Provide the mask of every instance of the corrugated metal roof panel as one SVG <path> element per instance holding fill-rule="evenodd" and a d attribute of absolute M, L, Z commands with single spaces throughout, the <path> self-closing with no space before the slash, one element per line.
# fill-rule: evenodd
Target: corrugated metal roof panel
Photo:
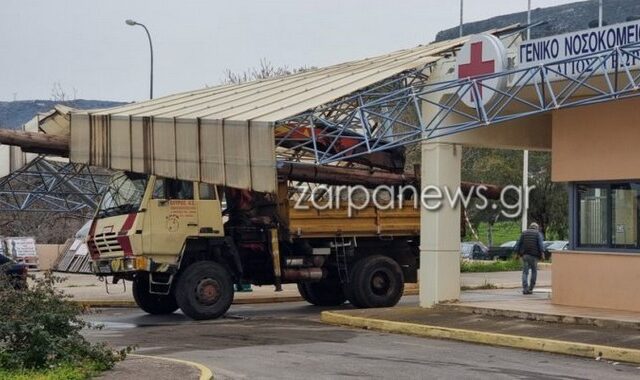
<path fill-rule="evenodd" d="M 275 122 L 282 118 L 282 111 L 290 112 L 284 117 L 293 116 L 309 108 L 322 105 L 409 69 L 423 66 L 438 59 L 437 55 L 463 42 L 466 38 L 402 50 L 389 54 L 312 70 L 285 77 L 274 78 L 234 85 L 226 85 L 173 95 L 109 109 L 101 110 L 91 113 L 95 115 L 162 117 L 171 118 L 189 118 L 239 120 L 247 121 L 257 118 L 265 122 Z"/>
<path fill-rule="evenodd" d="M 221 185 L 265 191 L 276 191 L 274 123 L 341 98 L 410 69 L 422 67 L 439 59 L 439 54 L 466 42 L 465 38 L 407 49 L 380 56 L 307 71 L 288 76 L 232 85 L 226 85 L 182 93 L 108 109 L 74 113 L 71 119 L 71 161 L 117 169 L 134 171 L 187 180 L 198 180 Z"/>

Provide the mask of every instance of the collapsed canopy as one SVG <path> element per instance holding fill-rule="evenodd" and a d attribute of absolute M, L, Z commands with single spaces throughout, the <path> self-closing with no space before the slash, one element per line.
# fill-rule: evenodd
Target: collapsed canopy
<path fill-rule="evenodd" d="M 73 113 L 71 119 L 71 136 L 70 159 L 74 162 L 115 169 L 145 173 L 186 180 L 193 180 L 272 193 L 276 188 L 276 165 L 274 135 L 274 125 L 279 121 L 341 98 L 410 69 L 422 68 L 440 58 L 439 54 L 463 43 L 466 38 L 403 50 L 377 57 L 307 71 L 289 76 L 231 85 L 226 85 L 178 94 L 103 110 Z"/>

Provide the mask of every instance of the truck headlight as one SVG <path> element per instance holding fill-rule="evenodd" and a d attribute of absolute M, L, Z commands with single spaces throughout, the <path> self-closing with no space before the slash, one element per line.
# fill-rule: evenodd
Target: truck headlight
<path fill-rule="evenodd" d="M 131 260 L 127 259 L 126 261 L 125 259 L 125 268 L 127 271 L 131 271 L 135 269 L 135 268 L 133 260 Z"/>

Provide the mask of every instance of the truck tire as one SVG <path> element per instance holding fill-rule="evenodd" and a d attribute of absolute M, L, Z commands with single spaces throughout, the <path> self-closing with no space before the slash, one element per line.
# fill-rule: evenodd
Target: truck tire
<path fill-rule="evenodd" d="M 298 289 L 302 297 L 308 302 L 313 305 L 320 306 L 335 306 L 342 305 L 346 300 L 345 296 L 340 283 L 338 280 L 324 280 L 316 282 L 298 282 Z"/>
<path fill-rule="evenodd" d="M 381 255 L 375 255 L 363 258 L 356 263 L 351 272 L 350 282 L 346 284 L 348 288 L 347 295 L 348 299 L 355 307 L 365 308 L 390 307 L 396 305 L 402 296 L 404 289 L 404 278 L 402 269 L 396 261 L 388 257 Z"/>
<path fill-rule="evenodd" d="M 362 259 L 355 263 L 349 272 L 349 282 L 343 284 L 343 291 L 346 297 L 350 304 L 356 308 L 366 308 L 366 304 L 362 303 L 360 299 L 355 298 L 354 287 L 354 282 L 355 278 L 354 274 L 361 271 L 360 266 L 361 268 L 365 261 L 366 260 Z"/>
<path fill-rule="evenodd" d="M 185 271 L 180 275 L 176 289 L 176 296 L 177 302 L 181 310 L 189 317 L 196 320 L 214 319 L 224 315 L 232 303 L 234 296 L 233 281 L 227 269 L 223 266 L 215 262 L 209 261 L 197 261 L 187 267 Z"/>
<path fill-rule="evenodd" d="M 171 292 L 169 295 L 158 295 L 149 293 L 149 279 L 148 274 L 139 274 L 134 277 L 132 291 L 134 299 L 139 308 L 149 314 L 157 315 L 170 314 L 176 311 L 178 307 L 175 297 Z"/>

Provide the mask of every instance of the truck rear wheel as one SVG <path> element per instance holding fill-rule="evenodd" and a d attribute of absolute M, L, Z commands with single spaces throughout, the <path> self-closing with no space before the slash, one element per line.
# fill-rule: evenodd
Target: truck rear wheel
<path fill-rule="evenodd" d="M 139 308 L 147 313 L 155 315 L 170 314 L 176 311 L 178 307 L 174 294 L 164 295 L 151 294 L 149 291 L 149 276 L 146 274 L 139 274 L 134 277 L 132 291 L 134 299 Z"/>
<path fill-rule="evenodd" d="M 297 283 L 299 292 L 304 299 L 311 304 L 318 306 L 335 306 L 342 305 L 346 300 L 345 296 L 340 283 L 338 280 L 325 280 L 327 279 L 316 282 L 301 282 Z"/>
<path fill-rule="evenodd" d="M 208 261 L 198 261 L 188 266 L 184 272 L 180 275 L 176 289 L 176 296 L 177 302 L 181 310 L 188 316 L 193 319 L 198 320 L 213 319 L 221 316 L 229 309 L 234 297 L 233 281 L 226 268 L 216 262 Z"/>
<path fill-rule="evenodd" d="M 363 308 L 390 307 L 396 305 L 402 296 L 404 289 L 404 278 L 402 269 L 396 261 L 388 257 L 381 255 L 373 255 L 375 256 L 366 257 L 357 262 L 352 268 L 350 282 L 345 284 L 347 297 L 354 307 Z"/>

